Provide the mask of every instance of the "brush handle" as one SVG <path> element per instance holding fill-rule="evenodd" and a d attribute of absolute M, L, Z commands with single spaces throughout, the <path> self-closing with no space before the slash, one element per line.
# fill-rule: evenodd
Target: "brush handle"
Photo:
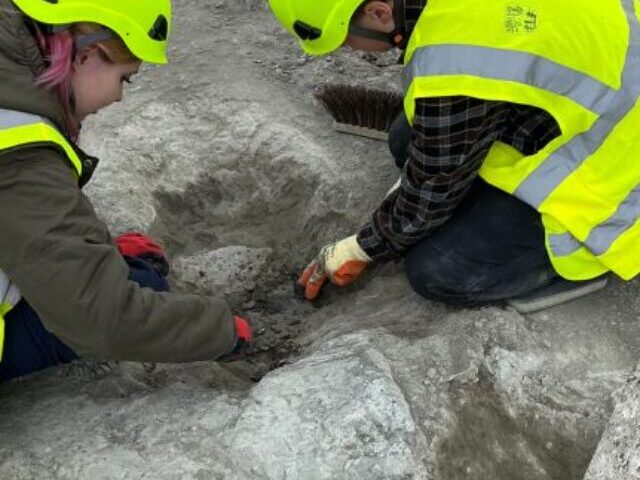
<path fill-rule="evenodd" d="M 388 133 L 386 132 L 373 129 L 345 123 L 334 122 L 334 129 L 339 132 L 354 135 L 360 136 L 377 140 L 384 141 L 388 141 Z"/>

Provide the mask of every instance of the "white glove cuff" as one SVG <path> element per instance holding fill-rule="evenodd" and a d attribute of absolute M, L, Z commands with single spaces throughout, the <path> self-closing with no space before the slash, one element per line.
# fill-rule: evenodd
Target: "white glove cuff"
<path fill-rule="evenodd" d="M 348 243 L 349 249 L 352 254 L 353 258 L 365 262 L 371 262 L 372 260 L 360 246 L 357 241 L 357 235 L 353 235 L 343 240 Z"/>

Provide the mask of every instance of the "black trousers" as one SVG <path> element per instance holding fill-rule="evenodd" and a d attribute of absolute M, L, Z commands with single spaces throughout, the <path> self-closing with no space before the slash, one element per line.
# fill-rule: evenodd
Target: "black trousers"
<path fill-rule="evenodd" d="M 79 358 L 75 352 L 46 329 L 39 316 L 23 298 L 5 317 L 5 341 L 3 358 L 0 364 L 0 382 L 6 381 L 32 373 L 59 364 L 68 363 Z M 150 288 L 156 291 L 169 291 L 169 286 L 165 278 L 158 273 L 148 261 L 134 257 L 124 257 L 129 267 L 129 279 L 143 287 Z"/>
<path fill-rule="evenodd" d="M 545 286 L 558 277 L 549 260 L 544 243 L 544 231 L 539 213 L 534 209 L 516 198 L 490 185 L 478 177 L 461 203 L 448 221 L 409 249 L 405 257 L 405 268 L 410 284 L 417 293 L 427 298 L 457 305 L 478 305 L 524 295 Z M 408 146 L 411 139 L 411 127 L 402 113 L 393 124 L 389 136 L 389 146 L 397 165 L 402 168 L 407 159 Z"/>

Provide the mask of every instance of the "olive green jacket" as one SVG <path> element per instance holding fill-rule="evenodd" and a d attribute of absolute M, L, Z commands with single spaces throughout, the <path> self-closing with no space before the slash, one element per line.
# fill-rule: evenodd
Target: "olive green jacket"
<path fill-rule="evenodd" d="M 232 350 L 236 340 L 232 315 L 226 303 L 220 298 L 170 293 L 159 293 L 139 286 L 128 280 L 128 267 L 113 243 L 106 225 L 97 217 L 89 201 L 82 192 L 69 162 L 57 148 L 44 145 L 32 145 L 0 152 L 0 267 L 19 287 L 24 298 L 39 315 L 45 327 L 80 355 L 111 359 L 176 362 L 214 359 Z M 34 79 L 43 69 L 42 55 L 22 16 L 9 0 L 0 0 L 0 108 L 21 111 L 46 117 L 65 132 L 62 112 L 55 95 L 34 85 Z"/>

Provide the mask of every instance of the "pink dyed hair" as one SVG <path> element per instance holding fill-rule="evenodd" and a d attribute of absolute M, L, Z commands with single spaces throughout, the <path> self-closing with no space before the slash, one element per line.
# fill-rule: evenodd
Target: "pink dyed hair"
<path fill-rule="evenodd" d="M 73 141 L 77 141 L 79 133 L 79 126 L 73 115 L 71 104 L 71 68 L 73 60 L 74 50 L 74 41 L 72 33 L 67 30 L 46 36 L 38 32 L 38 40 L 43 51 L 48 65 L 44 72 L 36 79 L 36 84 L 42 86 L 47 89 L 52 89 L 56 91 L 62 105 L 70 137 Z"/>
<path fill-rule="evenodd" d="M 73 112 L 72 103 L 72 89 L 71 84 L 72 66 L 75 54 L 74 35 L 78 34 L 82 35 L 91 33 L 103 28 L 98 24 L 83 22 L 72 24 L 69 30 L 61 31 L 47 36 L 38 30 L 37 39 L 46 60 L 47 66 L 45 70 L 36 80 L 36 84 L 48 89 L 52 89 L 57 92 L 63 109 L 68 133 L 73 141 L 77 141 L 80 125 Z M 115 37 L 98 43 L 102 50 L 113 63 L 128 63 L 139 61 L 129 50 L 121 39 Z"/>

